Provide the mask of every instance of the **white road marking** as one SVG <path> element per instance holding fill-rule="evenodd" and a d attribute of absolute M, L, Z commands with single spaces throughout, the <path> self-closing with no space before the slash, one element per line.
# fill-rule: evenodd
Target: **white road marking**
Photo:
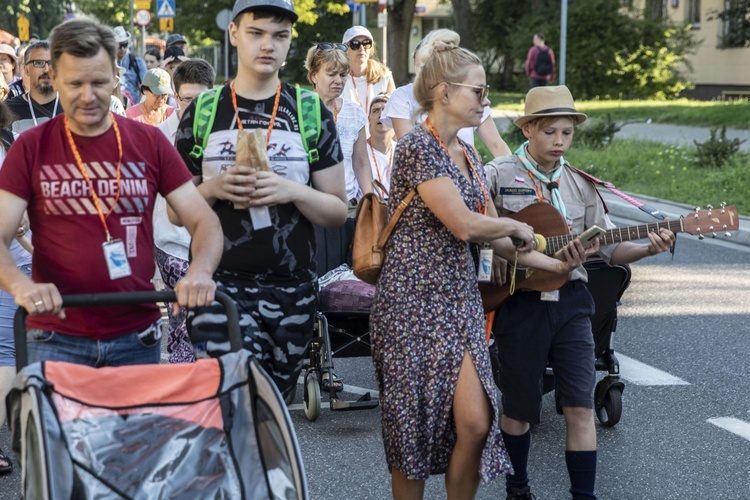
<path fill-rule="evenodd" d="M 616 354 L 620 364 L 620 376 L 625 380 L 635 385 L 648 386 L 680 385 L 690 385 L 690 383 L 680 378 L 624 355 L 618 352 Z"/>
<path fill-rule="evenodd" d="M 719 417 L 707 419 L 707 422 L 750 441 L 750 423 L 742 420 L 731 417 Z"/>

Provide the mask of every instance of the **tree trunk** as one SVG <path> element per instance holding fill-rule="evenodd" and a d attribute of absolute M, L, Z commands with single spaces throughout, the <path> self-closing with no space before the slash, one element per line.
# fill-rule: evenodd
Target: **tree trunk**
<path fill-rule="evenodd" d="M 513 88 L 514 82 L 514 67 L 515 61 L 513 57 L 510 53 L 506 53 L 503 63 L 502 80 L 502 88 L 506 90 Z"/>
<path fill-rule="evenodd" d="M 388 29 L 387 33 L 388 47 L 388 60 L 396 85 L 399 86 L 409 83 L 409 59 L 411 55 L 408 44 L 411 34 L 411 27 L 417 0 L 395 0 L 392 5 L 388 7 Z"/>
<path fill-rule="evenodd" d="M 471 23 L 472 19 L 471 5 L 469 0 L 451 0 L 453 11 L 453 15 L 455 23 L 455 28 L 461 39 L 461 46 L 470 50 L 473 50 L 473 39 Z"/>

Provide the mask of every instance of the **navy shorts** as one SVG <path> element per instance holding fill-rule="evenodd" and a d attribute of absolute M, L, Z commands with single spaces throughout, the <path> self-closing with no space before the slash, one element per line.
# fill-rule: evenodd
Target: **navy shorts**
<path fill-rule="evenodd" d="M 540 293 L 519 291 L 509 298 L 498 310 L 493 328 L 498 349 L 499 365 L 499 378 L 502 400 L 503 414 L 516 420 L 536 424 L 540 422 L 543 391 L 542 381 L 548 361 L 554 372 L 556 399 L 559 406 L 593 408 L 593 392 L 595 381 L 595 349 L 590 319 L 594 312 L 594 301 L 584 283 L 577 280 L 568 283 L 560 290 L 559 302 L 540 301 Z"/>

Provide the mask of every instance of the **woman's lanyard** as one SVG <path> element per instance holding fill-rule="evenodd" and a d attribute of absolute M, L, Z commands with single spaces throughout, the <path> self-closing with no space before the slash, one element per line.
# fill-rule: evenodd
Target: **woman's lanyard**
<path fill-rule="evenodd" d="M 279 105 L 281 92 L 281 81 L 278 80 L 274 104 L 266 136 L 266 143 L 269 145 L 271 133 L 272 133 Z M 239 113 L 235 88 L 235 81 L 233 80 L 230 86 L 232 102 L 237 122 L 237 126 L 240 131 L 244 129 L 240 118 Z"/>
<path fill-rule="evenodd" d="M 69 125 L 67 115 L 64 115 L 63 123 L 68 142 L 76 162 L 77 167 L 87 182 L 93 201 L 106 234 L 106 241 L 109 243 L 113 241 L 107 224 L 107 219 L 112 212 L 112 209 L 116 206 L 120 196 L 121 176 L 121 165 L 123 154 L 122 141 L 118 125 L 112 113 L 110 112 L 110 119 L 112 123 L 117 143 L 118 153 L 118 158 L 116 170 L 116 185 L 117 187 L 114 202 L 105 215 L 101 206 L 100 200 L 89 177 L 79 152 L 75 144 Z"/>
<path fill-rule="evenodd" d="M 372 145 L 370 139 L 367 139 L 367 143 L 371 151 L 371 155 L 372 157 L 378 179 L 382 185 L 386 185 L 383 180 L 383 177 L 381 177 L 381 171 L 379 163 L 377 158 L 375 154 L 375 149 Z M 390 177 L 391 169 L 394 153 L 394 147 L 391 147 L 390 158 L 389 156 L 387 167 L 383 176 L 387 179 L 391 178 Z"/>
<path fill-rule="evenodd" d="M 27 100 L 29 107 L 30 113 L 35 126 L 39 124 L 38 123 L 32 103 L 32 99 L 30 94 L 27 94 Z M 56 93 L 55 103 L 52 114 L 50 118 L 54 118 L 57 112 L 59 99 L 59 93 Z"/>
<path fill-rule="evenodd" d="M 334 109 L 333 112 L 334 120 L 334 124 L 337 125 L 337 119 L 339 114 L 339 110 L 336 101 L 336 99 L 334 99 L 332 104 Z"/>
<path fill-rule="evenodd" d="M 459 140 L 459 144 L 463 151 L 465 157 L 475 179 L 481 190 L 482 193 L 483 203 L 477 202 L 477 211 L 483 215 L 487 215 L 487 208 L 489 201 L 488 196 L 483 183 L 468 153 L 462 143 Z M 455 164 L 452 159 L 448 148 L 441 138 L 428 118 L 426 118 L 425 123 L 430 131 L 448 155 L 451 160 L 451 162 Z"/>
<path fill-rule="evenodd" d="M 354 77 L 350 72 L 350 76 L 354 90 L 355 96 L 361 108 L 367 113 L 367 108 L 369 105 L 370 96 L 372 85 L 369 81 L 366 80 L 366 87 L 365 102 L 364 106 L 360 98 L 358 88 Z"/>

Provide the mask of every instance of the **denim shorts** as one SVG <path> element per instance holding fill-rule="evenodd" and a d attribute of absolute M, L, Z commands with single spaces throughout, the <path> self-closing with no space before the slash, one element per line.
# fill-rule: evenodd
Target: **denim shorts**
<path fill-rule="evenodd" d="M 31 329 L 27 331 L 27 343 L 29 364 L 39 361 L 61 361 L 87 365 L 94 367 L 146 364 L 155 364 L 160 362 L 161 352 L 161 339 L 162 333 L 160 320 L 141 331 L 135 332 L 104 340 L 98 340 L 64 334 L 57 332 Z"/>

